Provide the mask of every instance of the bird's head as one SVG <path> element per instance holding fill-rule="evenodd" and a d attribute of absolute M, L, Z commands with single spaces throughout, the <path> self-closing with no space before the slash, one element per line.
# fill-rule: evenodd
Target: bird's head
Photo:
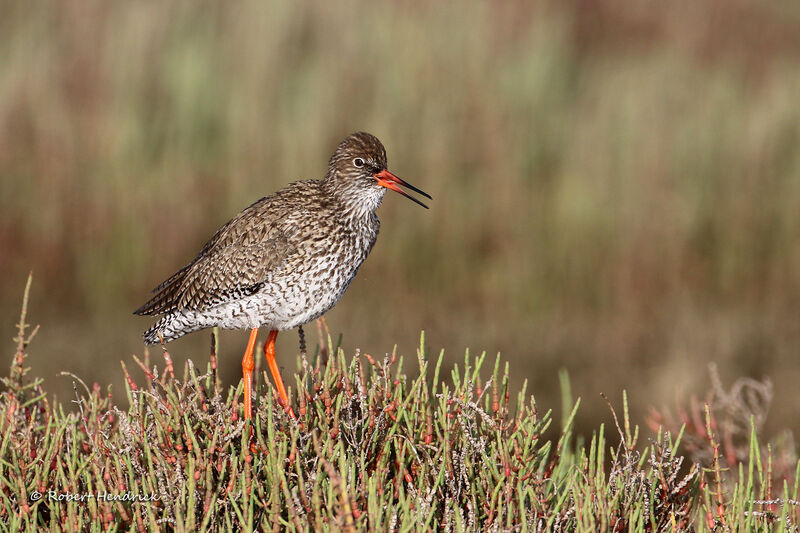
<path fill-rule="evenodd" d="M 340 143 L 329 161 L 328 179 L 335 180 L 338 189 L 343 191 L 354 200 L 361 199 L 365 202 L 375 204 L 374 209 L 378 206 L 387 188 L 395 191 L 426 208 L 426 205 L 400 188 L 403 186 L 432 200 L 430 195 L 404 181 L 388 171 L 386 153 L 384 146 L 375 136 L 364 132 L 357 132 L 349 136 Z"/>

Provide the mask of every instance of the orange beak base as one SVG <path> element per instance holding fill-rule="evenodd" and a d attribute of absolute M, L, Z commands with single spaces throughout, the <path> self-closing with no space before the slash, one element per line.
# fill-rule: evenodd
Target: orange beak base
<path fill-rule="evenodd" d="M 428 209 L 428 206 L 404 191 L 399 186 L 399 185 L 403 186 L 429 199 L 433 199 L 430 195 L 397 177 L 387 170 L 385 169 L 374 175 L 379 185 L 395 191 L 425 208 Z"/>

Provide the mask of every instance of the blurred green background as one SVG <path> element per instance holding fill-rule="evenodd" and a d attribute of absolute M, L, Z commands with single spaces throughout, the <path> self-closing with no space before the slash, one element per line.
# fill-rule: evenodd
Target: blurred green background
<path fill-rule="evenodd" d="M 342 302 L 327 316 L 333 334 L 343 333 L 343 347 L 381 355 L 394 347 L 412 358 L 422 328 L 433 352 L 445 347 L 451 362 L 463 359 L 464 350 L 502 352 L 519 386 L 526 377 L 542 408 L 558 407 L 557 370 L 569 369 L 574 393 L 585 397 L 580 422 L 610 418 L 599 391 L 618 399 L 622 388 L 629 390 L 638 421 L 650 405 L 669 404 L 707 390 L 707 362 L 719 362 L 724 379 L 745 375 L 772 378 L 777 394 L 773 425 L 797 419 L 800 375 L 800 3 L 734 0 L 651 2 L 580 0 L 529 2 L 239 2 L 79 1 L 25 2 L 2 0 L 0 15 L 0 338 L 11 340 L 27 272 L 35 272 L 30 320 L 42 324 L 29 364 L 62 399 L 72 396 L 71 380 L 55 375 L 63 369 L 123 391 L 119 362 L 143 351 L 140 334 L 152 321 L 131 315 L 154 286 L 193 257 L 215 230 L 248 204 L 296 179 L 323 176 L 330 153 L 343 136 L 360 129 L 375 133 L 388 148 L 390 170 L 433 195 L 430 212 L 389 193 L 380 212 L 383 225 L 378 243 Z M 223 375 L 230 384 L 238 381 L 246 333 L 232 332 L 222 335 Z M 169 345 L 176 360 L 208 361 L 208 334 L 194 334 Z M 279 337 L 279 361 L 292 370 L 298 335 L 291 331 Z"/>

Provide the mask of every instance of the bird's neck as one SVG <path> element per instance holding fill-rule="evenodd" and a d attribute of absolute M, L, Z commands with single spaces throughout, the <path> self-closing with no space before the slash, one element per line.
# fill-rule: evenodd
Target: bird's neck
<path fill-rule="evenodd" d="M 343 218 L 357 225 L 377 219 L 375 212 L 382 202 L 386 189 L 381 187 L 369 187 L 365 188 L 349 180 L 343 180 L 329 174 L 322 182 L 323 187 L 333 200 Z"/>

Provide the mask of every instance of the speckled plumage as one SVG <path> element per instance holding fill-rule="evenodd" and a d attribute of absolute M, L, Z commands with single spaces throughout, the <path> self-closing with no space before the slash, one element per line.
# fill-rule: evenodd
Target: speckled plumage
<path fill-rule="evenodd" d="M 228 329 L 248 329 L 264 327 L 274 330 L 286 330 L 318 318 L 334 306 L 342 296 L 375 243 L 380 225 L 376 212 L 388 187 L 397 190 L 396 186 L 382 184 L 379 176 L 382 172 L 402 184 L 406 184 L 386 171 L 386 152 L 379 140 L 370 134 L 359 132 L 342 141 L 330 159 L 328 171 L 324 179 L 298 181 L 252 204 L 217 231 L 192 261 L 154 289 L 155 295 L 134 313 L 144 315 L 165 315 L 143 334 L 148 344 L 159 342 L 159 333 L 166 342 L 197 330 L 217 326 Z"/>

